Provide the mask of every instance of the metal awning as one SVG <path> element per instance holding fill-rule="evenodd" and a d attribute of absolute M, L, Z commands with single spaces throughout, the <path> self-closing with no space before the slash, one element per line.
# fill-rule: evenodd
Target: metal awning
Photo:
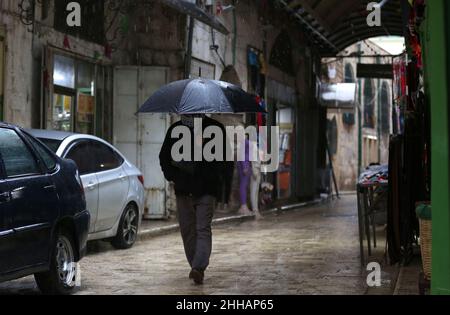
<path fill-rule="evenodd" d="M 214 16 L 206 12 L 194 3 L 186 0 L 159 0 L 164 4 L 174 9 L 183 14 L 189 15 L 197 20 L 202 22 L 210 26 L 216 30 L 228 36 L 229 32 L 223 24 Z"/>
<path fill-rule="evenodd" d="M 367 4 L 371 1 L 363 0 L 274 0 L 278 7 L 287 11 L 298 20 L 302 27 L 306 30 L 321 52 L 325 56 L 330 56 L 335 55 L 354 43 L 371 37 L 395 35 L 400 36 L 404 35 L 404 25 L 402 17 L 402 0 L 372 0 L 380 3 L 381 8 L 382 26 L 378 27 L 369 27 L 367 24 L 367 17 L 370 12 L 367 11 Z"/>

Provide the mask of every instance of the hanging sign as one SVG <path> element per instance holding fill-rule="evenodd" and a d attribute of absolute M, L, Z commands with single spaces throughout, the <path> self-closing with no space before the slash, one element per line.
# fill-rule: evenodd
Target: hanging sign
<path fill-rule="evenodd" d="M 393 68 L 392 64 L 363 64 L 359 63 L 357 66 L 357 77 L 360 78 L 372 78 L 389 79 L 393 79 Z"/>

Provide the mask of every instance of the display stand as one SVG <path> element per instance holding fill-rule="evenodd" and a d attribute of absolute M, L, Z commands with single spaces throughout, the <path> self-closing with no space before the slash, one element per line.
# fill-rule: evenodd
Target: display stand
<path fill-rule="evenodd" d="M 375 249 L 377 247 L 376 236 L 376 225 L 375 218 L 376 214 L 383 212 L 387 212 L 387 204 L 381 203 L 380 202 L 387 193 L 388 181 L 379 181 L 371 183 L 358 183 L 357 188 L 358 222 L 359 230 L 360 253 L 361 263 L 363 267 L 365 264 L 364 241 L 364 237 L 366 237 L 367 243 L 368 256 L 372 256 L 372 246 L 371 241 L 373 238 L 373 245 Z M 381 194 L 377 192 L 382 191 Z"/>

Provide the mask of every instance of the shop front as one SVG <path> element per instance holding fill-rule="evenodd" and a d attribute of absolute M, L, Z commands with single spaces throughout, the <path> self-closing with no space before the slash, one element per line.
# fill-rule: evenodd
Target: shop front
<path fill-rule="evenodd" d="M 109 67 L 98 63 L 91 59 L 73 55 L 56 49 L 48 49 L 47 58 L 47 64 L 49 65 L 44 73 L 44 84 L 48 85 L 48 92 L 45 98 L 43 114 L 44 114 L 44 128 L 53 130 L 79 133 L 95 135 L 108 139 L 110 136 L 109 120 L 107 115 L 110 111 L 108 104 L 110 80 L 111 76 Z M 50 77 L 47 73 L 52 73 L 50 80 L 46 79 Z"/>
<path fill-rule="evenodd" d="M 279 167 L 276 179 L 276 190 L 278 199 L 287 199 L 292 196 L 293 188 L 293 175 L 294 171 L 293 166 L 293 155 L 295 147 L 295 112 L 294 108 L 278 103 L 276 111 L 276 125 L 280 127 L 279 144 Z"/>
<path fill-rule="evenodd" d="M 296 189 L 295 185 L 296 181 L 296 132 L 297 128 L 296 124 L 297 118 L 295 90 L 292 88 L 279 82 L 269 79 L 267 87 L 268 99 L 269 120 L 271 124 L 279 127 L 279 167 L 277 172 L 273 174 L 272 181 L 275 187 L 274 192 L 276 199 L 285 200 L 295 196 Z"/>

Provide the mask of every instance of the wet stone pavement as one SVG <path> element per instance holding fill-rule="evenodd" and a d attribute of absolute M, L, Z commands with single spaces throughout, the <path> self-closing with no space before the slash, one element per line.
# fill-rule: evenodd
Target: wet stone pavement
<path fill-rule="evenodd" d="M 232 223 L 214 227 L 213 250 L 210 267 L 207 271 L 204 286 L 195 286 L 188 278 L 189 267 L 186 262 L 179 233 L 165 235 L 139 242 L 133 249 L 125 251 L 115 251 L 105 242 L 96 242 L 90 245 L 90 253 L 81 263 L 82 286 L 75 294 L 252 294 L 362 294 L 366 292 L 365 276 L 360 266 L 358 240 L 358 231 L 355 196 L 346 196 L 340 200 L 325 204 L 278 214 L 268 214 L 263 220 Z M 39 294 L 32 277 L 0 284 L 0 294 Z"/>

